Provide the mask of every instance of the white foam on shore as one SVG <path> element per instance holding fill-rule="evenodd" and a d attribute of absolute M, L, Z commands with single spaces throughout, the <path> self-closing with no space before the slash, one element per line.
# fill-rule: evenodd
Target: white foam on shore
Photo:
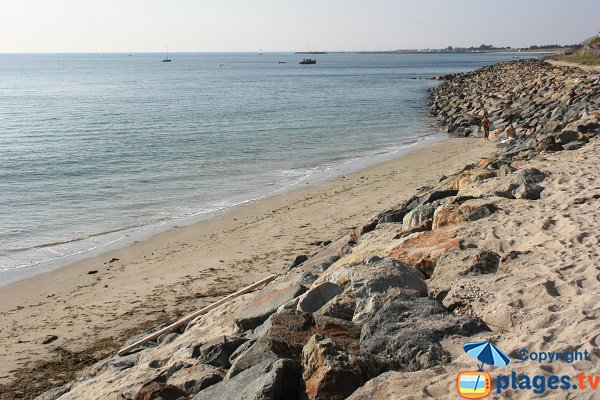
<path fill-rule="evenodd" d="M 246 198 L 242 196 L 224 200 L 213 207 L 199 210 L 183 212 L 177 216 L 168 216 L 162 220 L 143 225 L 100 233 L 65 242 L 45 245 L 38 245 L 31 249 L 14 249 L 14 251 L 27 251 L 29 259 L 25 258 L 18 264 L 0 267 L 0 286 L 4 286 L 15 282 L 52 271 L 76 262 L 147 240 L 160 233 L 201 222 L 233 210 L 237 207 L 262 200 L 269 197 L 326 183 L 349 173 L 357 172 L 374 165 L 400 157 L 420 148 L 442 141 L 449 136 L 432 128 L 431 131 L 417 137 L 408 138 L 405 142 L 364 154 L 343 159 L 305 170 L 284 170 L 276 172 L 283 180 L 266 186 L 263 191 Z M 272 190 L 272 186 L 278 187 Z"/>

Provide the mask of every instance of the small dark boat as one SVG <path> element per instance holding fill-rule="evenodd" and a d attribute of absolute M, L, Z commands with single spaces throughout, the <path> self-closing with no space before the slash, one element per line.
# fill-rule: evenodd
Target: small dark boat
<path fill-rule="evenodd" d="M 171 59 L 169 57 L 169 50 L 167 45 L 167 49 L 166 58 L 163 59 L 162 62 L 171 62 Z"/>
<path fill-rule="evenodd" d="M 318 62 L 314 59 L 309 58 L 305 58 L 301 60 L 300 59 L 299 64 L 307 65 L 310 64 L 315 64 Z"/>

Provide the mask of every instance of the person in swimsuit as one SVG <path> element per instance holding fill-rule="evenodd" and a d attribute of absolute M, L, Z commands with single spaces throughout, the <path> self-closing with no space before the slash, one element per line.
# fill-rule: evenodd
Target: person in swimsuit
<path fill-rule="evenodd" d="M 481 122 L 481 126 L 483 127 L 484 133 L 484 138 L 485 140 L 489 140 L 489 126 L 490 124 L 487 112 L 485 110 L 483 118 Z"/>

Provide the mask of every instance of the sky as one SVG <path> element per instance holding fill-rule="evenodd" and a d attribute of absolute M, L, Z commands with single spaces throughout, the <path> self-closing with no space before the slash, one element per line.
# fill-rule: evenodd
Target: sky
<path fill-rule="evenodd" d="M 132 52 L 165 51 L 168 45 L 170 51 L 212 52 L 221 51 L 343 51 L 462 47 L 490 44 L 497 46 L 526 47 L 533 45 L 578 43 L 600 31 L 600 0 L 513 0 L 492 1 L 478 0 L 166 0 L 0 0 L 0 53 L 38 52 Z"/>

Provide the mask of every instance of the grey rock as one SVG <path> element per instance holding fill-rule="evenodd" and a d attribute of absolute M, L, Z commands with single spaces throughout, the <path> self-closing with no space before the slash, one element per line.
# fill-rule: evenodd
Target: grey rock
<path fill-rule="evenodd" d="M 157 343 L 160 345 L 165 345 L 175 340 L 181 334 L 179 334 L 175 332 L 169 332 L 171 333 L 166 333 L 162 335 L 157 338 Z"/>
<path fill-rule="evenodd" d="M 540 195 L 544 189 L 544 188 L 534 183 L 526 182 L 517 187 L 512 193 L 515 198 L 518 199 L 536 200 L 540 199 Z"/>
<path fill-rule="evenodd" d="M 505 164 L 501 166 L 500 166 L 498 170 L 498 177 L 502 178 L 507 176 L 516 170 L 517 169 L 513 168 L 510 164 Z"/>
<path fill-rule="evenodd" d="M 295 361 L 288 359 L 279 359 L 275 361 L 264 361 L 253 366 L 229 379 L 216 384 L 205 389 L 192 398 L 192 400 L 281 400 L 295 399 L 300 395 L 301 381 L 301 369 L 299 364 Z"/>
<path fill-rule="evenodd" d="M 234 351 L 247 341 L 248 339 L 241 337 L 236 337 L 232 338 L 223 337 L 211 341 L 201 346 L 199 350 L 200 354 L 200 360 L 205 364 L 220 368 L 229 368 L 231 364 L 229 360 Z"/>
<path fill-rule="evenodd" d="M 582 141 L 574 141 L 563 145 L 564 150 L 575 150 L 580 148 L 584 146 L 586 143 Z"/>
<path fill-rule="evenodd" d="M 358 322 L 364 322 L 369 316 L 374 303 L 379 298 L 384 299 L 389 295 L 400 295 L 408 297 L 421 297 L 427 295 L 427 286 L 424 280 L 425 276 L 417 269 L 411 266 L 406 265 L 394 259 L 383 259 L 376 257 L 372 257 L 363 264 L 357 265 L 352 267 L 350 277 L 351 285 L 356 301 L 356 306 L 353 321 Z"/>
<path fill-rule="evenodd" d="M 313 313 L 317 311 L 333 298 L 343 292 L 343 288 L 336 284 L 329 282 L 325 282 L 309 289 L 305 294 L 301 295 L 297 306 L 297 310 L 309 313 Z"/>
<path fill-rule="evenodd" d="M 348 288 L 342 293 L 336 296 L 323 306 L 318 312 L 321 316 L 322 315 L 349 321 L 353 318 L 355 311 L 356 303 L 352 289 Z"/>
<path fill-rule="evenodd" d="M 291 284 L 288 282 L 279 282 L 257 293 L 253 300 L 238 310 L 235 317 L 235 323 L 244 331 L 254 329 L 260 325 L 283 304 L 303 293 L 307 289 L 303 286 L 298 284 Z"/>
<path fill-rule="evenodd" d="M 433 216 L 437 206 L 431 203 L 427 203 L 416 207 L 404 216 L 403 221 L 403 229 L 408 230 L 416 227 L 420 225 L 429 220 L 433 220 Z"/>
<path fill-rule="evenodd" d="M 304 261 L 308 260 L 308 257 L 305 255 L 298 255 L 291 263 L 287 269 L 288 271 L 293 269 L 297 267 L 303 263 Z"/>
<path fill-rule="evenodd" d="M 565 129 L 561 131 L 561 132 L 554 135 L 555 141 L 560 144 L 564 144 L 575 141 L 577 140 L 579 136 L 579 132 L 574 130 L 566 129 Z"/>
<path fill-rule="evenodd" d="M 110 365 L 112 370 L 116 372 L 120 372 L 127 369 L 132 368 L 137 362 L 139 357 L 138 353 L 116 358 L 112 361 Z"/>
<path fill-rule="evenodd" d="M 279 358 L 269 347 L 265 339 L 260 340 L 256 340 L 253 344 L 240 354 L 231 362 L 231 366 L 226 374 L 225 379 L 230 379 L 240 373 L 262 362 L 269 361 L 273 362 Z"/>
<path fill-rule="evenodd" d="M 34 400 L 56 400 L 65 394 L 69 392 L 74 385 L 76 381 L 72 381 L 62 386 L 52 389 L 41 394 L 37 396 Z"/>
<path fill-rule="evenodd" d="M 443 350 L 440 341 L 451 335 L 470 335 L 487 329 L 478 319 L 471 317 L 458 317 L 449 313 L 438 301 L 427 298 L 408 298 L 400 296 L 389 298 L 378 310 L 374 310 L 373 316 L 367 320 L 362 329 L 360 341 L 361 350 L 374 356 L 382 365 L 386 365 L 388 369 L 411 371 L 432 367 L 444 361 L 450 361 L 450 355 Z"/>
<path fill-rule="evenodd" d="M 404 217 L 410 210 L 403 207 L 398 207 L 400 208 L 396 208 L 384 211 L 383 213 L 379 214 L 377 218 L 379 223 L 397 223 L 402 221 Z"/>
<path fill-rule="evenodd" d="M 197 393 L 204 389 L 221 381 L 224 377 L 224 373 L 218 369 L 204 364 L 197 364 L 178 370 L 169 377 L 167 383 L 175 386 L 184 391 L 189 396 Z"/>
<path fill-rule="evenodd" d="M 547 174 L 543 172 L 536 168 L 527 168 L 521 170 L 517 172 L 515 178 L 518 184 L 530 183 L 539 183 L 543 181 L 547 176 Z"/>

